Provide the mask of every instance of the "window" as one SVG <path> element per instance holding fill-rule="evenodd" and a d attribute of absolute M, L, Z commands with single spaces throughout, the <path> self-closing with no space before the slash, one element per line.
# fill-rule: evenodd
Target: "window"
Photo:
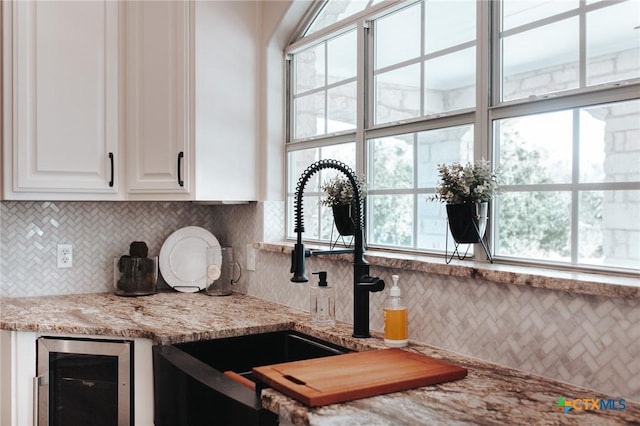
<path fill-rule="evenodd" d="M 415 4 L 373 20 L 374 64 L 373 72 L 375 100 L 374 105 L 374 125 L 450 112 L 475 107 L 475 21 L 475 3 L 470 1 L 450 3 L 429 1 Z"/>
<path fill-rule="evenodd" d="M 472 123 L 419 132 L 367 139 L 369 200 L 368 235 L 370 244 L 382 247 L 401 248 L 443 252 L 446 244 L 446 214 L 442 204 L 425 201 L 437 184 L 438 173 L 437 168 L 438 163 L 458 161 L 471 161 L 473 157 L 473 143 L 474 127 Z M 453 241 L 447 242 L 451 248 Z"/>
<path fill-rule="evenodd" d="M 308 166 L 318 160 L 325 159 L 339 159 L 355 171 L 355 142 L 331 145 L 325 147 L 304 149 L 289 152 L 287 161 L 289 169 L 287 186 L 288 190 L 288 207 L 287 218 L 293 218 L 293 198 L 297 184 L 299 178 Z M 320 184 L 340 172 L 332 170 L 323 170 L 312 176 L 305 189 L 304 210 L 305 238 L 311 240 L 332 241 L 331 236 L 333 223 L 331 210 L 320 205 Z M 290 226 L 289 236 L 292 236 L 293 226 Z"/>
<path fill-rule="evenodd" d="M 632 268 L 638 264 L 638 257 L 632 251 L 640 240 L 638 203 L 640 192 L 629 183 L 638 182 L 640 157 L 632 139 L 633 134 L 640 135 L 640 102 L 636 100 L 496 120 L 494 135 L 505 192 L 497 201 L 499 221 L 496 228 L 496 255 L 542 259 L 575 264 L 616 266 Z"/>
<path fill-rule="evenodd" d="M 295 55 L 293 61 L 294 78 L 293 89 L 293 112 L 295 116 L 293 138 L 298 139 L 320 136 L 356 128 L 356 47 L 356 32 L 353 30 L 312 46 Z"/>
<path fill-rule="evenodd" d="M 545 1 L 507 0 L 489 2 L 468 0 L 387 2 L 329 1 L 318 13 L 307 31 L 289 47 L 289 136 L 287 141 L 289 218 L 288 236 L 293 236 L 291 212 L 297 179 L 306 167 L 319 158 L 336 158 L 355 168 L 367 180 L 367 242 L 370 247 L 441 254 L 449 245 L 444 204 L 427 201 L 438 182 L 437 164 L 488 159 L 500 170 L 504 193 L 492 202 L 489 239 L 495 262 L 530 262 L 633 272 L 640 272 L 640 3 L 633 0 L 616 2 L 586 0 Z M 332 171 L 323 171 L 309 183 L 305 197 L 305 239 L 330 241 L 332 224 L 330 210 L 319 206 L 320 184 Z"/>
<path fill-rule="evenodd" d="M 621 2 L 599 2 L 583 4 L 577 0 L 557 1 L 533 1 L 505 0 L 497 4 L 502 7 L 502 12 L 495 20 L 501 22 L 500 45 L 501 84 L 502 94 L 496 98 L 505 101 L 595 86 L 602 84 L 640 78 L 640 38 L 638 26 L 640 19 L 640 4 L 633 0 Z"/>
<path fill-rule="evenodd" d="M 500 63 L 495 107 L 491 110 L 494 158 L 502 173 L 505 192 L 495 203 L 494 252 L 498 258 L 527 258 L 576 265 L 640 269 L 640 119 L 639 88 L 626 86 L 640 77 L 640 41 L 639 28 L 640 5 L 637 1 L 615 2 L 528 2 L 504 0 L 494 12 L 501 26 L 497 59 Z M 543 44 L 543 49 L 526 48 Z"/>

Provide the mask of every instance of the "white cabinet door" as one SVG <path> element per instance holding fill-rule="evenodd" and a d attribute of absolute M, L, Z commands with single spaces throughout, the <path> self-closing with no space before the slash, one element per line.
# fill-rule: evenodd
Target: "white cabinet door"
<path fill-rule="evenodd" d="M 194 95 L 194 124 L 196 175 L 196 200 L 239 201 L 257 200 L 257 84 L 259 35 L 258 2 L 236 1 L 196 1 L 194 5 Z"/>
<path fill-rule="evenodd" d="M 118 139 L 119 66 L 118 61 L 118 2 L 93 0 L 80 2 L 56 1 L 25 1 L 3 2 L 3 97 L 10 100 L 4 103 L 4 130 L 5 197 L 11 199 L 33 199 L 36 192 L 50 199 L 113 199 L 118 197 L 117 168 L 119 164 Z"/>
<path fill-rule="evenodd" d="M 125 3 L 125 37 L 126 101 L 125 144 L 127 148 L 127 191 L 130 199 L 153 199 L 172 200 L 189 199 L 192 182 L 192 150 L 190 146 L 189 123 L 189 2 L 161 1 L 146 2 L 136 1 Z"/>
<path fill-rule="evenodd" d="M 259 34 L 259 4 L 255 2 L 224 1 L 220 2 L 119 2 L 108 0 L 81 1 L 3 1 L 3 170 L 4 198 L 18 200 L 108 200 L 127 199 L 144 200 L 251 201 L 257 199 L 257 90 Z"/>
<path fill-rule="evenodd" d="M 35 342 L 36 334 L 31 332 L 20 332 L 5 330 L 0 330 L 0 351 L 3 355 L 0 359 L 0 376 L 2 380 L 2 397 L 0 401 L 0 425 L 34 425 L 34 379 L 36 375 L 36 347 Z"/>

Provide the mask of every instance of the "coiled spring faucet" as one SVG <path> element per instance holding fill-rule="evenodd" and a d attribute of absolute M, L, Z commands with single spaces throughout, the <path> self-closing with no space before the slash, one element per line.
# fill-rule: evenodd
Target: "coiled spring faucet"
<path fill-rule="evenodd" d="M 340 253 L 353 252 L 354 256 L 353 266 L 354 298 L 354 328 L 353 337 L 360 338 L 370 338 L 369 323 L 369 292 L 377 292 L 384 289 L 385 285 L 384 280 L 369 275 L 370 270 L 369 264 L 364 257 L 365 248 L 364 239 L 364 217 L 362 205 L 362 190 L 353 170 L 345 164 L 336 160 L 329 159 L 317 161 L 309 166 L 302 174 L 297 183 L 294 205 L 295 217 L 295 231 L 297 235 L 297 240 L 292 255 L 291 272 L 293 273 L 292 282 L 308 282 L 305 270 L 305 258 L 314 255 L 329 254 L 333 251 L 319 251 L 313 252 L 305 250 L 301 235 L 304 231 L 304 224 L 302 200 L 305 186 L 313 175 L 323 169 L 334 169 L 344 174 L 349 180 L 354 189 L 355 197 L 356 216 L 354 250 L 340 251 Z"/>

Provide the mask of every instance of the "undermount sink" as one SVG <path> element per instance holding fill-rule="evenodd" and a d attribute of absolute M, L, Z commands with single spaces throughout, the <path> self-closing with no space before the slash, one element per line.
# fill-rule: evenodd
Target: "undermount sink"
<path fill-rule="evenodd" d="M 253 382 L 251 371 L 253 367 L 342 354 L 352 352 L 348 349 L 298 332 L 289 330 L 177 344 L 170 346 L 157 346 L 153 348 L 154 359 L 155 425 L 187 425 L 191 426 L 209 424 L 223 425 L 252 424 L 265 425 L 278 424 L 277 415 L 261 408 L 260 397 L 251 388 L 228 376 L 224 372 L 233 372 Z"/>

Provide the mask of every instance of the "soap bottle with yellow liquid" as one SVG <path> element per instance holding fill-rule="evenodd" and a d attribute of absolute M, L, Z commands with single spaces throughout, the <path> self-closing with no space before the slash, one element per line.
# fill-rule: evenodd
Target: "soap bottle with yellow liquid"
<path fill-rule="evenodd" d="M 392 275 L 393 285 L 390 291 L 389 298 L 385 301 L 384 312 L 384 344 L 390 347 L 403 347 L 408 345 L 408 310 L 401 297 L 401 290 L 398 285 L 399 275 Z"/>

